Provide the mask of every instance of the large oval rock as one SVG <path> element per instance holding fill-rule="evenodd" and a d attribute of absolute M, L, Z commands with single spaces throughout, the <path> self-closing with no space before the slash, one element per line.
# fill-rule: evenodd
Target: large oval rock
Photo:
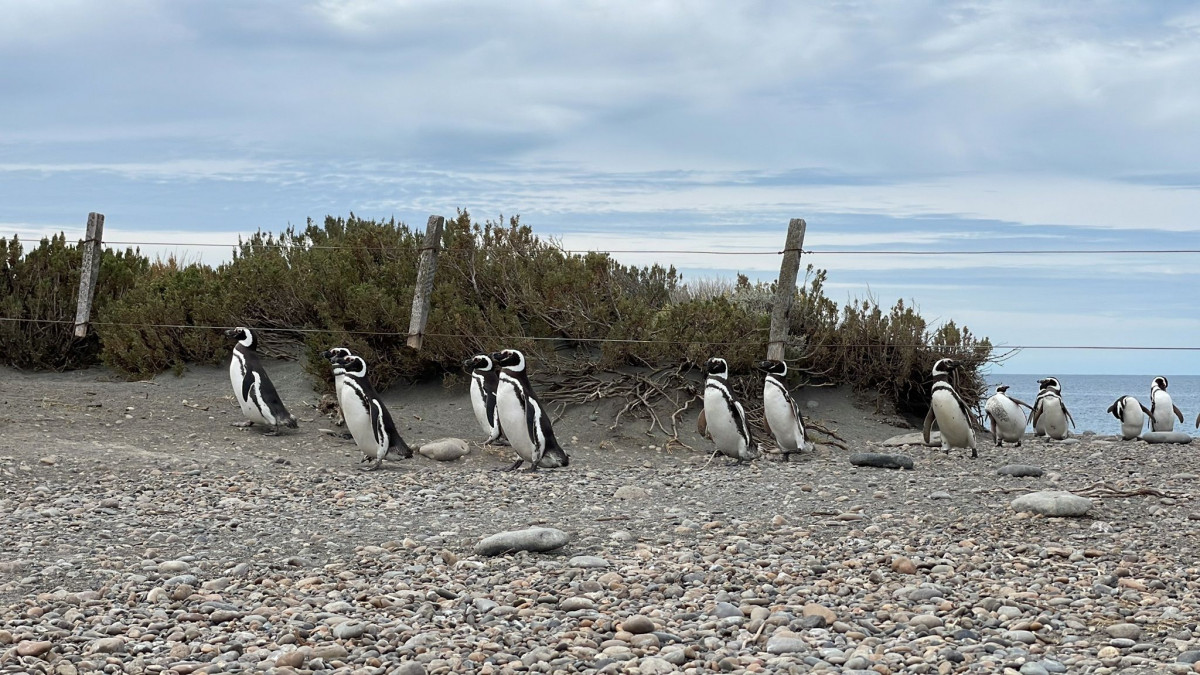
<path fill-rule="evenodd" d="M 1044 474 L 1044 470 L 1040 467 L 1031 465 L 1009 464 L 999 468 L 997 473 L 1001 475 L 1006 475 L 1016 477 L 1040 477 Z"/>
<path fill-rule="evenodd" d="M 439 461 L 453 461 L 468 454 L 470 450 L 469 444 L 465 440 L 454 438 L 444 438 L 428 442 L 420 447 L 418 452 L 425 457 Z"/>
<path fill-rule="evenodd" d="M 898 455 L 879 453 L 855 453 L 850 456 L 849 460 L 852 465 L 894 469 L 906 469 L 911 470 L 915 467 L 912 458 L 904 455 Z"/>
<path fill-rule="evenodd" d="M 1173 431 L 1169 432 L 1146 432 L 1141 435 L 1141 439 L 1149 443 L 1165 443 L 1188 444 L 1192 443 L 1193 437 L 1186 432 Z"/>
<path fill-rule="evenodd" d="M 1085 515 L 1092 507 L 1092 501 L 1088 498 L 1062 491 L 1041 491 L 1020 496 L 1011 502 L 1011 507 L 1017 512 L 1030 512 L 1043 515 L 1057 517 L 1075 517 Z"/>
<path fill-rule="evenodd" d="M 476 544 L 474 550 L 476 554 L 490 556 L 521 551 L 543 552 L 557 549 L 569 542 L 569 536 L 564 532 L 554 528 L 537 527 L 521 530 L 503 532 L 486 537 Z"/>

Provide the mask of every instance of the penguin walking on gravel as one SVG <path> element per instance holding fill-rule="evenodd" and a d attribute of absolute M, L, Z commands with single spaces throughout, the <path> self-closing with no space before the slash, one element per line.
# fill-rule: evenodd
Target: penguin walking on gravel
<path fill-rule="evenodd" d="M 948 453 L 951 448 L 970 448 L 972 458 L 977 458 L 976 440 L 968 407 L 949 380 L 951 374 L 962 366 L 954 359 L 945 358 L 937 361 L 931 370 L 935 381 L 932 390 L 930 408 L 923 425 L 923 441 L 928 445 L 933 424 L 936 420 L 940 432 L 943 452 Z"/>
<path fill-rule="evenodd" d="M 477 421 L 487 437 L 483 444 L 508 445 L 499 421 L 496 404 L 497 399 L 496 395 L 499 382 L 499 373 L 491 357 L 485 354 L 479 354 L 465 361 L 463 366 L 471 371 L 470 397 L 473 411 Z"/>
<path fill-rule="evenodd" d="M 345 417 L 340 405 L 340 392 L 344 376 L 337 373 L 335 368 L 334 377 L 334 396 L 338 403 L 338 416 L 334 421 L 335 425 L 341 426 L 345 424 Z M 321 357 L 329 361 L 332 365 L 335 359 L 352 356 L 352 352 L 348 348 L 342 347 L 335 347 L 321 353 Z M 347 432 L 335 434 L 345 439 L 351 439 L 353 435 Z"/>
<path fill-rule="evenodd" d="M 1152 431 L 1160 432 L 1169 432 L 1174 430 L 1174 417 L 1178 417 L 1180 424 L 1184 421 L 1183 415 L 1179 408 L 1174 405 L 1172 398 L 1167 391 L 1168 381 L 1166 377 L 1160 376 L 1153 379 L 1151 391 L 1151 399 L 1150 414 Z"/>
<path fill-rule="evenodd" d="M 500 368 L 496 392 L 496 408 L 500 426 L 511 446 L 518 455 L 518 459 L 508 470 L 517 470 L 525 461 L 530 464 L 528 471 L 532 472 L 540 468 L 556 468 L 569 466 L 569 458 L 555 438 L 549 411 L 539 401 L 528 378 L 525 356 L 520 350 L 507 349 L 490 355 L 494 366 Z"/>
<path fill-rule="evenodd" d="M 297 420 L 287 411 L 257 354 L 257 338 L 249 328 L 237 327 L 226 331 L 226 335 L 236 339 L 229 370 L 232 387 L 241 410 L 247 421 L 232 426 L 248 427 L 256 423 L 272 427 L 265 435 L 277 435 L 279 426 L 298 428 Z"/>
<path fill-rule="evenodd" d="M 374 389 L 367 376 L 367 367 L 364 359 L 352 355 L 334 357 L 333 362 L 335 378 L 341 375 L 341 385 L 338 390 L 339 403 L 348 429 L 359 448 L 364 451 L 363 463 L 370 463 L 363 469 L 368 471 L 380 468 L 385 457 L 391 455 L 406 459 L 413 457 L 413 451 L 400 435 L 387 408 Z"/>
<path fill-rule="evenodd" d="M 1107 412 L 1111 414 L 1121 422 L 1122 440 L 1132 440 L 1138 438 L 1148 419 L 1152 418 L 1152 413 L 1133 396 L 1127 395 L 1119 398 L 1108 408 Z"/>
<path fill-rule="evenodd" d="M 1068 432 L 1068 422 L 1072 428 L 1076 425 L 1061 396 L 1061 386 L 1057 378 L 1049 377 L 1038 381 L 1040 389 L 1033 408 L 1031 419 L 1035 432 L 1039 436 L 1045 435 L 1054 440 L 1061 440 L 1065 438 Z"/>
<path fill-rule="evenodd" d="M 764 373 L 764 416 L 768 430 L 774 438 L 785 460 L 793 453 L 799 453 L 814 448 L 807 440 L 803 417 L 788 389 L 786 382 L 788 369 L 785 362 L 778 360 L 765 360 L 757 365 Z"/>
<path fill-rule="evenodd" d="M 1020 447 L 1027 424 L 1027 418 L 1020 408 L 1023 407 L 1033 410 L 1031 405 L 1007 395 L 1008 385 L 998 385 L 995 393 L 985 402 L 985 414 L 989 418 L 992 434 L 996 447 L 1002 447 L 1004 442 L 1011 442 Z"/>
<path fill-rule="evenodd" d="M 704 405 L 698 424 L 701 435 L 710 434 L 718 452 L 733 459 L 740 463 L 758 458 L 758 454 L 742 404 L 735 399 L 727 381 L 729 372 L 728 364 L 724 359 L 715 357 L 707 360 L 704 369 L 706 376 L 703 401 Z"/>

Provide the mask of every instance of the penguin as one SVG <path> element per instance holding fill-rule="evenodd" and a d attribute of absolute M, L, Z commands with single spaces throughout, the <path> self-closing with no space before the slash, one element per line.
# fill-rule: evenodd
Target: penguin
<path fill-rule="evenodd" d="M 1021 411 L 1021 405 L 1032 410 L 1032 406 L 1020 400 L 1010 397 L 1007 393 L 1009 385 L 998 385 L 996 389 L 996 393 L 988 399 L 985 405 L 985 413 L 990 420 L 992 434 L 996 447 L 1002 447 L 1004 442 L 1013 442 L 1016 446 L 1020 447 L 1027 423 L 1026 415 Z"/>
<path fill-rule="evenodd" d="M 970 448 L 972 458 L 977 458 L 976 440 L 969 410 L 965 402 L 949 381 L 951 373 L 961 367 L 960 363 L 948 358 L 937 360 L 932 369 L 932 374 L 935 380 L 932 391 L 930 407 L 923 426 L 923 438 L 927 445 L 935 419 L 941 435 L 943 451 L 948 453 L 951 448 Z"/>
<path fill-rule="evenodd" d="M 507 441 L 503 439 L 503 433 L 496 410 L 496 393 L 499 380 L 499 375 L 491 357 L 485 354 L 479 354 L 465 361 L 463 366 L 471 371 L 470 396 L 475 417 L 486 436 L 485 445 L 494 443 L 507 446 Z"/>
<path fill-rule="evenodd" d="M 229 370 L 232 387 L 246 421 L 232 426 L 248 427 L 256 422 L 273 428 L 265 435 L 277 435 L 280 424 L 293 429 L 298 427 L 297 419 L 287 411 L 257 354 L 257 338 L 249 328 L 238 327 L 226 331 L 226 335 L 236 338 Z"/>
<path fill-rule="evenodd" d="M 1141 433 L 1147 419 L 1151 419 L 1152 413 L 1133 396 L 1126 395 L 1119 398 L 1106 410 L 1122 423 L 1122 440 L 1135 440 Z"/>
<path fill-rule="evenodd" d="M 363 469 L 369 471 L 378 469 L 388 454 L 398 455 L 403 459 L 413 458 L 413 451 L 400 435 L 387 408 L 374 389 L 367 376 L 367 367 L 364 359 L 352 355 L 335 357 L 333 363 L 335 378 L 341 376 L 341 385 L 338 391 L 339 404 L 345 418 L 346 425 L 359 448 L 365 452 L 361 463 L 370 463 Z"/>
<path fill-rule="evenodd" d="M 335 368 L 334 377 L 334 395 L 336 400 L 338 400 L 338 416 L 334 421 L 336 425 L 341 426 L 345 424 L 345 416 L 341 409 L 340 400 L 340 392 L 344 375 L 339 375 Z M 348 357 L 353 354 L 348 348 L 342 347 L 335 347 L 321 353 L 320 356 L 328 361 L 332 364 L 335 359 L 341 357 Z M 352 434 L 348 433 L 334 434 L 340 437 L 346 439 L 352 438 Z"/>
<path fill-rule="evenodd" d="M 1151 399 L 1150 414 L 1152 431 L 1159 431 L 1168 432 L 1173 431 L 1174 425 L 1173 416 L 1177 416 L 1181 424 L 1184 420 L 1183 414 L 1173 403 L 1171 396 L 1167 391 L 1168 381 L 1166 377 L 1159 376 L 1153 379 L 1151 391 Z"/>
<path fill-rule="evenodd" d="M 698 422 L 700 434 L 710 434 L 718 452 L 736 460 L 736 463 L 756 459 L 758 453 L 753 441 L 747 419 L 742 404 L 735 400 L 727 381 L 728 373 L 728 364 L 724 359 L 713 357 L 706 362 L 704 371 L 707 375 L 704 392 L 703 419 Z"/>
<path fill-rule="evenodd" d="M 1036 433 L 1040 436 L 1044 435 L 1055 440 L 1061 440 L 1066 437 L 1069 423 L 1071 427 L 1075 426 L 1074 420 L 1061 397 L 1061 386 L 1057 378 L 1049 377 L 1038 381 L 1040 389 L 1033 408 L 1031 419 Z"/>
<path fill-rule="evenodd" d="M 768 431 L 772 434 L 786 461 L 790 454 L 812 449 L 813 445 L 807 441 L 803 417 L 790 393 L 786 384 L 787 366 L 785 362 L 778 360 L 765 360 L 757 365 L 764 373 L 764 416 Z"/>
<path fill-rule="evenodd" d="M 508 470 L 517 470 L 525 461 L 530 463 L 528 471 L 533 472 L 540 468 L 556 468 L 569 466 L 569 458 L 555 438 L 549 413 L 539 401 L 528 378 L 524 354 L 518 350 L 508 349 L 491 354 L 494 367 L 501 367 L 496 390 L 496 409 L 500 427 L 518 456 L 517 461 Z"/>

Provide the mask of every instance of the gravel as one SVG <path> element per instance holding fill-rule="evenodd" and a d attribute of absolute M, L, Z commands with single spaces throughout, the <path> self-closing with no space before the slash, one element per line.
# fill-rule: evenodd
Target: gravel
<path fill-rule="evenodd" d="M 512 460 L 511 449 L 478 448 L 451 464 L 417 458 L 370 473 L 359 472 L 354 445 L 320 434 L 310 411 L 298 430 L 274 438 L 226 426 L 239 418 L 218 368 L 150 383 L 107 381 L 104 371 L 37 377 L 6 371 L 0 376 L 22 383 L 20 399 L 4 386 L 0 404 L 0 673 L 271 673 L 734 672 L 953 673 L 1188 673 L 1200 658 L 1200 572 L 1194 526 L 1196 475 L 1177 445 L 1111 444 L 1092 437 L 1067 445 L 1029 439 L 1021 448 L 984 449 L 979 459 L 910 446 L 914 470 L 899 472 L 854 467 L 845 452 L 823 448 L 797 462 L 760 461 L 741 467 L 707 462 L 711 446 L 685 436 L 696 451 L 649 449 L 640 420 L 611 432 L 603 414 L 592 424 L 592 409 L 570 410 L 555 426 L 573 460 L 567 469 L 496 474 Z M 451 436 L 475 424 L 464 396 L 438 388 L 398 394 L 388 403 L 409 443 Z M 1029 491 L 1079 491 L 1098 482 L 1105 485 L 1085 517 L 1059 518 L 1012 510 L 1010 500 Z M 489 534 L 552 527 L 569 539 L 554 551 L 478 555 L 474 545 Z M 825 398 L 822 421 L 851 439 L 852 452 L 876 452 L 881 446 L 854 434 L 866 429 L 879 439 L 897 433 L 871 426 L 870 414 Z M 999 466 L 1037 463 L 1042 477 L 997 476 Z M 283 394 L 298 412 L 306 410 L 297 384 Z M 615 499 L 623 486 L 643 489 L 649 498 Z"/>

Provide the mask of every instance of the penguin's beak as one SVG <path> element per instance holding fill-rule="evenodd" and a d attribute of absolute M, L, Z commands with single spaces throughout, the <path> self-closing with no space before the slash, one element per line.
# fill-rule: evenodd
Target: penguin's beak
<path fill-rule="evenodd" d="M 757 363 L 757 369 L 763 371 L 767 371 L 772 365 L 770 361 L 761 361 Z"/>
<path fill-rule="evenodd" d="M 500 352 L 497 352 L 490 355 L 493 361 L 498 365 L 502 365 L 506 362 L 504 358 L 504 354 Z"/>
<path fill-rule="evenodd" d="M 326 351 L 321 352 L 320 356 L 324 359 L 331 361 L 332 361 L 332 354 L 330 350 L 326 350 Z"/>
<path fill-rule="evenodd" d="M 224 331 L 224 335 L 231 337 L 236 335 L 238 331 L 236 330 L 238 329 L 228 329 Z"/>
<path fill-rule="evenodd" d="M 473 357 L 463 361 L 463 367 L 469 369 L 473 368 L 475 360 Z"/>

